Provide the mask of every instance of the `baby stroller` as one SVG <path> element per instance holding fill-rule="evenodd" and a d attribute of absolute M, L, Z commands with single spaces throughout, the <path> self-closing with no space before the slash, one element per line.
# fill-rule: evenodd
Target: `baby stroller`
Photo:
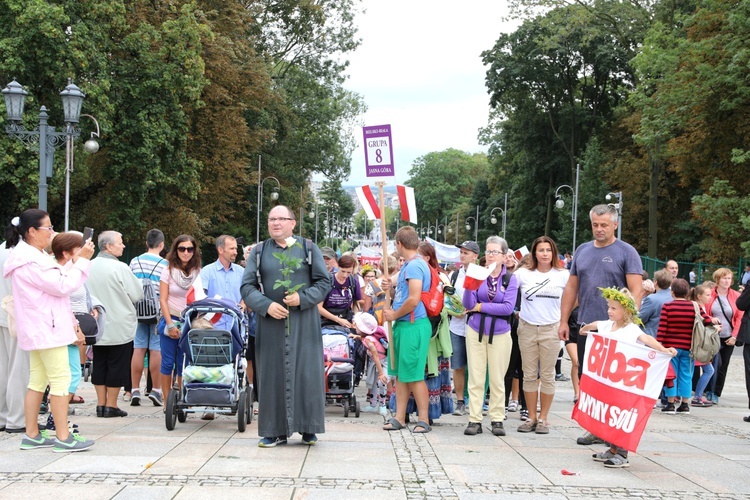
<path fill-rule="evenodd" d="M 354 394 L 354 369 L 353 348 L 348 336 L 349 330 L 344 328 L 332 326 L 324 326 L 322 329 L 324 352 L 326 402 L 341 403 L 344 409 L 344 417 L 348 417 L 350 411 L 354 412 L 356 418 L 360 418 L 360 406 Z"/>
<path fill-rule="evenodd" d="M 166 428 L 173 431 L 176 421 L 185 422 L 188 413 L 204 413 L 208 412 L 237 415 L 239 432 L 244 432 L 252 419 L 252 403 L 247 388 L 245 373 L 246 366 L 245 353 L 247 346 L 247 325 L 244 314 L 233 303 L 219 299 L 205 299 L 191 303 L 183 312 L 184 323 L 179 342 L 179 348 L 185 355 L 183 366 L 183 386 L 171 391 L 166 402 Z M 227 315 L 232 318 L 230 330 L 192 328 L 191 323 L 201 316 L 217 314 Z"/>

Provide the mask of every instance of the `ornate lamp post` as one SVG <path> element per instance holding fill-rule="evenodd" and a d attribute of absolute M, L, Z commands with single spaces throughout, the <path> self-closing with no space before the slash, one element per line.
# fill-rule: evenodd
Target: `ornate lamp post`
<path fill-rule="evenodd" d="M 308 201 L 303 203 L 300 207 L 300 215 L 299 219 L 300 229 L 300 237 L 303 237 L 303 230 L 304 224 L 303 213 L 303 209 L 310 207 L 308 214 L 309 218 L 314 218 L 316 214 L 314 208 L 313 210 L 313 205 L 312 201 Z"/>
<path fill-rule="evenodd" d="M 573 223 L 573 252 L 575 252 L 576 246 L 577 218 L 578 197 L 579 179 L 579 166 L 577 163 L 576 168 L 576 174 L 575 189 L 569 185 L 562 185 L 557 187 L 554 195 L 556 198 L 555 206 L 559 209 L 564 208 L 564 201 L 558 191 L 563 188 L 567 188 L 571 190 L 573 194 L 573 201 L 571 209 L 571 215 Z"/>
<path fill-rule="evenodd" d="M 497 219 L 494 215 L 495 210 L 500 210 L 502 213 L 502 231 L 503 237 L 505 240 L 506 234 L 506 214 L 505 210 L 499 207 L 496 207 L 491 210 L 491 217 L 490 221 L 493 225 L 497 224 L 498 220 Z"/>
<path fill-rule="evenodd" d="M 91 153 L 98 151 L 99 145 L 92 137 L 99 137 L 99 124 L 93 116 L 80 113 L 85 94 L 69 79 L 67 86 L 60 94 L 63 105 L 65 128 L 64 132 L 56 132 L 55 127 L 48 125 L 49 116 L 45 106 L 41 106 L 39 114 L 39 125 L 37 129 L 29 131 L 21 124 L 27 93 L 15 79 L 2 90 L 6 107 L 8 124 L 5 129 L 8 136 L 21 141 L 28 147 L 39 150 L 39 166 L 38 205 L 41 210 L 47 210 L 47 178 L 53 176 L 53 157 L 55 149 L 61 146 L 64 139 L 66 146 L 66 183 L 65 228 L 67 232 L 69 224 L 69 176 L 73 169 L 73 141 L 80 136 L 80 130 L 77 125 L 81 116 L 89 117 L 96 122 L 97 130 L 83 146 Z"/>
<path fill-rule="evenodd" d="M 618 221 L 617 238 L 621 239 L 622 220 L 623 198 L 623 194 L 622 190 L 617 192 L 611 192 L 606 195 L 605 199 L 608 201 L 612 200 L 613 198 L 617 198 L 617 203 L 611 203 L 610 206 L 614 206 L 617 210 L 618 216 Z"/>
<path fill-rule="evenodd" d="M 260 235 L 260 220 L 262 212 L 262 207 L 263 201 L 262 197 L 263 191 L 263 186 L 266 180 L 271 179 L 276 182 L 277 186 L 271 194 L 271 200 L 276 201 L 279 197 L 280 183 L 276 177 L 269 176 L 261 180 L 261 160 L 259 156 L 258 185 L 258 207 L 257 212 L 256 235 L 256 243 L 259 243 Z"/>
<path fill-rule="evenodd" d="M 470 219 L 474 221 L 474 226 L 475 232 L 474 239 L 475 243 L 478 237 L 478 225 L 477 220 L 474 216 L 470 216 L 466 218 L 466 230 L 469 231 L 471 230 L 471 225 L 469 222 Z"/>

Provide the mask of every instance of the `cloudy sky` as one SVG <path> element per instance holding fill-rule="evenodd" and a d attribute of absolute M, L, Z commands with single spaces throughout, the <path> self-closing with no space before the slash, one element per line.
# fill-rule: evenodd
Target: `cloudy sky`
<path fill-rule="evenodd" d="M 356 19 L 362 43 L 355 53 L 350 54 L 349 79 L 344 87 L 362 95 L 369 109 L 362 120 L 366 126 L 390 124 L 392 128 L 396 183 L 404 183 L 414 159 L 430 152 L 454 148 L 472 153 L 487 150 L 477 141 L 478 129 L 486 125 L 488 116 L 488 96 L 484 85 L 485 71 L 480 55 L 482 51 L 492 48 L 499 34 L 513 30 L 514 25 L 501 22 L 506 9 L 504 0 L 466 0 L 462 2 L 439 0 L 380 0 L 364 2 L 367 10 Z M 352 154 L 351 176 L 346 184 L 359 185 L 372 184 L 379 179 L 365 177 L 365 164 L 361 127 L 355 131 L 359 146 Z M 394 184 L 394 178 L 384 178 L 389 185 Z"/>

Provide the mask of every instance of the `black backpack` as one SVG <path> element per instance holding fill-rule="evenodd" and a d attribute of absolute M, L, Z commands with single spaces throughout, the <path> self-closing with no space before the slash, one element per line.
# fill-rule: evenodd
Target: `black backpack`
<path fill-rule="evenodd" d="M 143 299 L 135 303 L 137 319 L 139 323 L 148 324 L 156 324 L 160 314 L 160 307 L 159 300 L 154 281 L 151 278 L 155 270 L 159 265 L 163 259 L 160 259 L 155 265 L 147 277 L 141 279 L 143 294 Z M 138 258 L 138 264 L 142 273 L 144 272 L 140 258 Z"/>

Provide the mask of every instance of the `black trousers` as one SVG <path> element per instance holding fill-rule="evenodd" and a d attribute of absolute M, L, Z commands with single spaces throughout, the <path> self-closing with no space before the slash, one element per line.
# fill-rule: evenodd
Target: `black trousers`
<path fill-rule="evenodd" d="M 519 404 L 521 409 L 526 409 L 526 402 L 523 387 L 523 379 L 521 353 L 518 341 L 517 329 L 513 328 L 511 329 L 512 349 L 509 364 L 504 378 L 505 392 L 505 406 L 508 406 L 512 388 L 513 379 L 519 379 Z"/>
<path fill-rule="evenodd" d="M 721 348 L 714 360 L 715 374 L 710 384 L 712 391 L 717 397 L 721 396 L 725 382 L 728 368 L 734 348 L 734 346 L 726 343 L 730 337 L 721 338 Z"/>

